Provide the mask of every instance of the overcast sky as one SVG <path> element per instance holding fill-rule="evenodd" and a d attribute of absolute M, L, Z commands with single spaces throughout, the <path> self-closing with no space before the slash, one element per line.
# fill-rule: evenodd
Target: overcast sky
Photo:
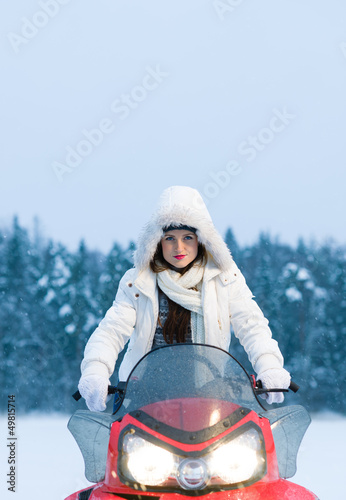
<path fill-rule="evenodd" d="M 260 231 L 268 231 L 283 241 L 294 244 L 299 236 L 321 242 L 330 236 L 340 243 L 345 244 L 346 116 L 346 1 L 311 0 L 187 0 L 164 1 L 19 0 L 1 5 L 1 140 L 0 226 L 8 225 L 15 213 L 23 226 L 30 227 L 35 216 L 39 217 L 45 235 L 74 248 L 82 237 L 91 248 L 108 251 L 115 240 L 123 244 L 134 238 L 151 214 L 161 191 L 171 185 L 188 185 L 198 189 L 206 201 L 216 226 L 223 235 L 229 225 L 241 244 L 254 242 Z"/>

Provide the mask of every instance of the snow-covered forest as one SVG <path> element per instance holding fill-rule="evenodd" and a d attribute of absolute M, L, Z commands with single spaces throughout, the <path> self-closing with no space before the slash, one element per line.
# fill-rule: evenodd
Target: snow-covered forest
<path fill-rule="evenodd" d="M 69 250 L 59 242 L 47 240 L 37 231 L 27 231 L 15 217 L 11 228 L 0 228 L 0 291 L 1 295 L 0 326 L 2 359 L 0 377 L 1 401 L 5 401 L 9 392 L 16 394 L 18 413 L 33 410 L 71 412 L 77 407 L 70 395 L 75 391 L 79 376 L 79 369 L 85 343 L 113 301 L 119 280 L 125 271 L 132 266 L 133 242 L 124 248 L 115 242 L 109 254 L 88 249 L 82 241 L 76 251 Z M 323 244 L 301 241 L 294 247 L 282 243 L 263 233 L 252 246 L 239 247 L 230 228 L 224 237 L 238 265 L 244 274 L 257 302 L 270 322 L 274 338 L 278 341 L 285 358 L 285 365 L 301 388 L 293 403 L 303 404 L 311 411 L 330 410 L 346 414 L 346 398 L 343 389 L 346 360 L 346 249 L 330 241 Z M 252 371 L 240 345 L 233 339 L 230 351 Z"/>

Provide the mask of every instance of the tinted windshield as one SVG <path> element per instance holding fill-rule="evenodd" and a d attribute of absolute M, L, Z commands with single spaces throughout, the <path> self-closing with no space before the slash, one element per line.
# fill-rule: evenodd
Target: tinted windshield
<path fill-rule="evenodd" d="M 194 344 L 174 344 L 150 351 L 136 366 L 128 378 L 124 402 L 117 416 L 160 401 L 174 400 L 184 398 L 203 398 L 215 401 L 224 401 L 259 412 L 264 410 L 257 400 L 252 389 L 252 381 L 239 363 L 228 353 L 216 347 Z"/>

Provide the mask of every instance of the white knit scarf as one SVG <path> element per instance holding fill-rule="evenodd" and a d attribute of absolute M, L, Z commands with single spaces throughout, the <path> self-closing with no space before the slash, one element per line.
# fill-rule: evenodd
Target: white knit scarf
<path fill-rule="evenodd" d="M 182 275 L 178 272 L 168 269 L 157 274 L 157 283 L 161 290 L 174 302 L 191 311 L 191 319 L 192 341 L 195 343 L 205 343 L 205 333 L 203 315 L 203 309 L 201 295 L 202 282 L 204 273 L 204 267 L 194 266 L 188 271 Z"/>

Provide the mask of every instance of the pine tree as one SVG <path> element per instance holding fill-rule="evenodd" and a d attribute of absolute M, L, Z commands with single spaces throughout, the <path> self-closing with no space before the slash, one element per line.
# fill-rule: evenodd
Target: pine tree
<path fill-rule="evenodd" d="M 28 387 L 33 375 L 32 362 L 36 355 L 37 349 L 37 340 L 32 336 L 33 330 L 30 318 L 30 313 L 33 306 L 31 294 L 32 288 L 32 270 L 30 264 L 30 242 L 26 231 L 20 227 L 18 218 L 14 216 L 12 227 L 8 232 L 2 248 L 3 265 L 2 286 L 1 293 L 3 301 L 0 311 L 0 318 L 3 353 L 3 359 L 1 364 L 2 372 L 1 378 L 5 383 L 3 390 L 20 393 L 25 400 Z"/>

